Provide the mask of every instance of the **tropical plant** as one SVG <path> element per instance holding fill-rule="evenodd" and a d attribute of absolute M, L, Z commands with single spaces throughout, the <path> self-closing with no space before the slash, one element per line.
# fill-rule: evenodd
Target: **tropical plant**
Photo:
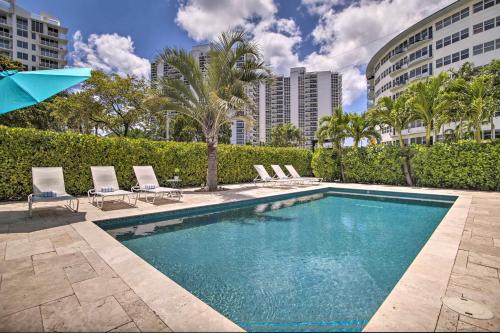
<path fill-rule="evenodd" d="M 473 130 L 474 134 L 474 138 L 477 142 L 481 142 L 481 131 L 482 123 L 486 121 L 490 121 L 493 123 L 492 119 L 497 108 L 498 108 L 498 104 L 495 100 L 493 91 L 494 87 L 494 76 L 482 74 L 474 77 L 468 81 L 462 78 L 458 78 L 452 83 L 455 91 L 452 95 L 459 108 L 464 111 L 469 128 Z M 494 126 L 492 130 L 494 134 Z"/>
<path fill-rule="evenodd" d="M 342 152 L 345 141 L 345 139 L 349 137 L 349 115 L 343 112 L 342 107 L 337 107 L 331 116 L 325 116 L 320 119 L 320 124 L 316 135 L 321 146 L 326 140 L 330 140 L 337 155 L 342 181 L 345 181 L 344 171 L 342 164 Z"/>
<path fill-rule="evenodd" d="M 21 71 L 24 69 L 22 63 L 18 61 L 14 60 L 12 60 L 8 57 L 0 54 L 0 71 L 14 70 Z"/>
<path fill-rule="evenodd" d="M 409 98 L 407 102 L 411 109 L 423 122 L 424 126 L 426 126 L 426 144 L 431 145 L 432 132 L 438 132 L 443 124 L 446 122 L 446 117 L 442 117 L 449 106 L 445 97 L 446 87 L 449 77 L 446 72 L 441 72 L 439 75 L 411 84 L 408 88 Z"/>
<path fill-rule="evenodd" d="M 305 139 L 302 131 L 291 123 L 286 123 L 275 126 L 271 129 L 271 136 L 270 145 L 277 147 L 296 147 L 301 145 L 304 143 Z"/>
<path fill-rule="evenodd" d="M 379 132 L 375 129 L 375 123 L 369 119 L 369 117 L 365 114 L 349 114 L 349 122 L 348 131 L 353 140 L 353 146 L 356 150 L 361 140 L 365 139 L 372 140 L 376 140 L 377 143 L 381 140 L 381 136 Z"/>
<path fill-rule="evenodd" d="M 169 65 L 180 73 L 184 80 L 166 78 L 161 83 L 163 94 L 169 100 L 168 105 L 170 109 L 194 119 L 201 127 L 207 143 L 208 164 L 207 171 L 207 190 L 212 191 L 217 190 L 217 149 L 220 129 L 225 124 L 229 124 L 232 120 L 241 116 L 239 111 L 247 107 L 254 108 L 253 100 L 245 94 L 245 89 L 248 85 L 264 79 L 266 72 L 266 67 L 262 61 L 257 45 L 247 40 L 245 32 L 241 31 L 231 31 L 220 35 L 217 42 L 211 43 L 206 70 L 202 71 L 196 60 L 185 50 L 172 48 L 164 50 L 160 57 L 163 62 Z M 188 87 L 184 82 L 189 83 Z"/>
<path fill-rule="evenodd" d="M 404 149 L 404 142 L 402 132 L 416 118 L 416 114 L 412 112 L 407 103 L 409 98 L 407 94 L 402 94 L 395 100 L 389 97 L 382 97 L 378 102 L 375 108 L 369 110 L 367 116 L 372 122 L 377 124 L 381 127 L 384 126 L 388 126 L 394 129 L 398 137 L 399 146 L 402 147 L 401 151 L 403 154 L 401 163 L 402 163 L 404 173 L 406 181 L 409 186 L 413 185 L 410 160 L 410 152 L 408 149 Z"/>

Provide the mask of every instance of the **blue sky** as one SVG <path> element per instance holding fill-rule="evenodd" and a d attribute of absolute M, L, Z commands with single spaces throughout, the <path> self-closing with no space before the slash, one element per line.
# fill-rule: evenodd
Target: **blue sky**
<path fill-rule="evenodd" d="M 366 108 L 366 83 L 364 71 L 370 58 L 385 42 L 413 23 L 453 1 L 450 0 L 219 0 L 17 0 L 18 5 L 35 13 L 46 12 L 57 17 L 69 28 L 70 64 L 78 66 L 87 65 L 110 72 L 148 77 L 149 73 L 149 63 L 162 48 L 168 46 L 188 48 L 211 39 L 220 32 L 230 27 L 244 27 L 261 47 L 266 61 L 275 72 L 287 74 L 290 67 L 305 66 L 310 70 L 337 70 L 344 75 L 344 108 L 350 112 L 363 112 Z"/>

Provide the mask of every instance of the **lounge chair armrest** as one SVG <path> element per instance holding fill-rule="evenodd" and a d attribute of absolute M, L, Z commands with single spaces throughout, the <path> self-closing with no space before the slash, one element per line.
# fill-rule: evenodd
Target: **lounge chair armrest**
<path fill-rule="evenodd" d="M 131 192 L 139 192 L 141 189 L 139 185 L 136 185 L 131 187 Z"/>

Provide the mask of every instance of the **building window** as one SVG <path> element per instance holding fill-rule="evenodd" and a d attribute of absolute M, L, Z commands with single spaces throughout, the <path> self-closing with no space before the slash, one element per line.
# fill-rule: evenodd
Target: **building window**
<path fill-rule="evenodd" d="M 456 34 L 455 32 L 452 36 L 452 43 L 455 43 L 459 41 L 460 39 L 460 34 L 458 31 Z"/>
<path fill-rule="evenodd" d="M 469 29 L 467 28 L 465 29 L 464 29 L 460 32 L 461 36 L 461 38 L 462 40 L 468 38 L 469 34 Z"/>
<path fill-rule="evenodd" d="M 436 22 L 435 27 L 436 31 L 440 31 L 438 30 L 442 29 L 443 25 L 443 22 L 440 20 L 441 21 Z"/>
<path fill-rule="evenodd" d="M 476 13 L 482 10 L 483 10 L 483 1 L 482 1 L 475 3 L 473 6 L 473 13 Z"/>
<path fill-rule="evenodd" d="M 483 139 L 488 140 L 486 139 L 491 139 L 491 130 L 484 130 L 483 133 Z"/>
<path fill-rule="evenodd" d="M 444 19 L 443 22 L 443 26 L 446 27 L 450 25 L 451 25 L 452 21 L 451 23 L 451 17 L 448 17 Z"/>
<path fill-rule="evenodd" d="M 37 70 L 36 66 L 32 66 L 32 71 L 36 71 Z"/>
<path fill-rule="evenodd" d="M 496 39 L 496 49 L 499 49 L 500 47 L 500 38 L 498 39 Z"/>
<path fill-rule="evenodd" d="M 460 19 L 460 13 L 458 12 L 452 15 L 452 23 L 455 23 L 459 21 Z"/>
<path fill-rule="evenodd" d="M 473 27 L 473 33 L 476 34 L 483 32 L 483 23 L 481 22 L 482 23 L 475 24 Z"/>
<path fill-rule="evenodd" d="M 17 35 L 21 37 L 28 37 L 28 20 L 24 18 L 20 17 L 17 17 L 16 21 L 17 31 Z"/>
<path fill-rule="evenodd" d="M 453 53 L 452 56 L 452 62 L 454 63 L 460 61 L 460 52 L 455 52 L 457 53 Z"/>
<path fill-rule="evenodd" d="M 496 19 L 496 27 L 499 27 L 500 25 L 500 16 L 497 16 Z"/>
<path fill-rule="evenodd" d="M 449 55 L 447 56 L 446 56 L 442 59 L 444 59 L 443 62 L 443 63 L 445 66 L 450 64 L 451 62 L 451 56 Z"/>
<path fill-rule="evenodd" d="M 478 44 L 480 45 L 475 45 L 473 48 L 473 54 L 474 56 L 480 54 L 484 53 L 483 52 L 483 44 Z"/>
<path fill-rule="evenodd" d="M 44 32 L 43 27 L 43 23 L 38 21 L 32 20 L 32 31 L 35 32 L 42 33 Z"/>
<path fill-rule="evenodd" d="M 28 43 L 23 41 L 18 40 L 17 43 L 17 47 L 21 48 L 28 49 Z"/>
<path fill-rule="evenodd" d="M 26 53 L 21 52 L 17 52 L 17 58 L 23 60 L 28 60 L 28 54 Z"/>
<path fill-rule="evenodd" d="M 32 44 L 32 50 L 35 51 L 36 51 L 36 44 Z"/>
<path fill-rule="evenodd" d="M 436 68 L 439 68 L 443 66 L 443 59 L 441 58 L 439 59 L 437 59 L 436 62 Z"/>
<path fill-rule="evenodd" d="M 484 0 L 484 9 L 490 8 L 491 7 L 495 5 L 495 0 Z"/>
<path fill-rule="evenodd" d="M 448 36 L 444 38 L 444 46 L 447 46 L 451 44 L 451 36 Z"/>
<path fill-rule="evenodd" d="M 0 48 L 9 49 L 10 49 L 10 45 L 9 40 L 5 40 L 0 38 Z"/>
<path fill-rule="evenodd" d="M 484 43 L 484 53 L 491 51 L 493 51 L 495 48 L 495 42 L 493 41 L 488 42 Z"/>
<path fill-rule="evenodd" d="M 461 11 L 461 19 L 463 19 L 469 16 L 469 7 L 466 8 Z"/>
<path fill-rule="evenodd" d="M 484 31 L 489 30 L 495 27 L 495 19 L 491 18 L 493 19 L 486 20 L 484 23 Z"/>
<path fill-rule="evenodd" d="M 32 62 L 36 62 L 36 56 L 34 55 L 32 55 Z"/>
<path fill-rule="evenodd" d="M 461 51 L 461 60 L 463 60 L 469 58 L 469 50 L 468 48 Z"/>
<path fill-rule="evenodd" d="M 436 41 L 436 49 L 441 49 L 443 46 L 443 42 L 441 38 L 440 40 Z"/>

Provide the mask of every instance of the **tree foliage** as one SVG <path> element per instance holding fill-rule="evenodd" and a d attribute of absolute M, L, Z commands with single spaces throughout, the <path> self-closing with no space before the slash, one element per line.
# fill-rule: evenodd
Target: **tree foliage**
<path fill-rule="evenodd" d="M 271 129 L 271 140 L 270 145 L 277 147 L 297 147 L 304 144 L 305 140 L 304 136 L 301 130 L 295 126 L 291 123 L 281 124 L 276 126 Z"/>

